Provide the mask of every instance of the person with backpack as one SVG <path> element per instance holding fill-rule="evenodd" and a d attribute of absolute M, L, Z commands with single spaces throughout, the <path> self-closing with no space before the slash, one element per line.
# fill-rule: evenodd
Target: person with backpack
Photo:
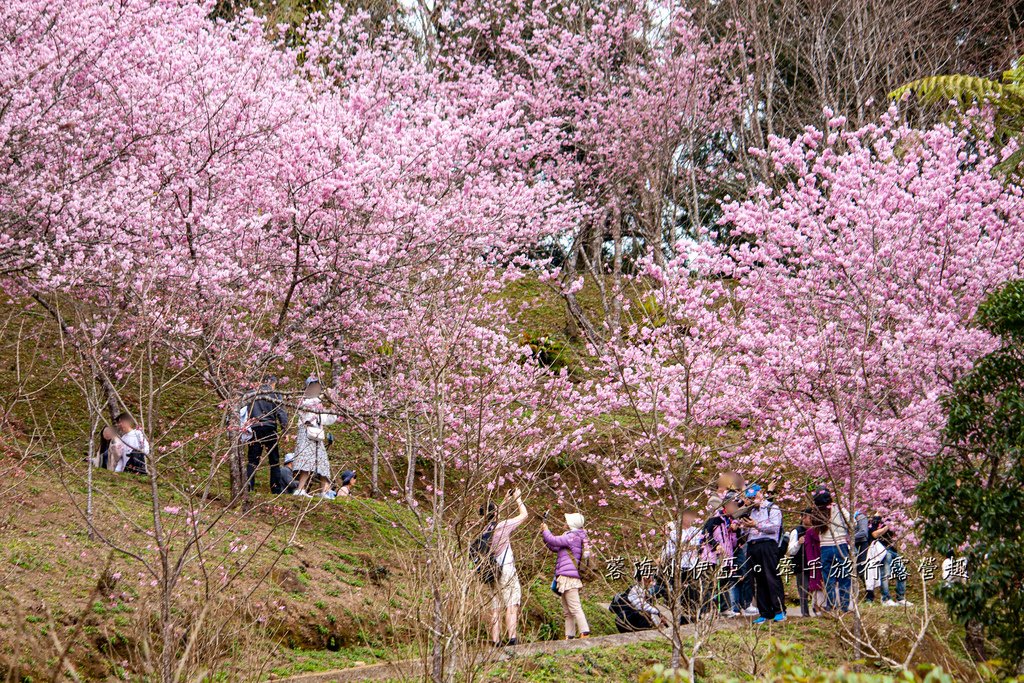
<path fill-rule="evenodd" d="M 737 535 L 738 523 L 732 516 L 739 510 L 739 495 L 731 491 L 725 494 L 718 509 L 704 524 L 701 531 L 701 559 L 714 567 L 718 580 L 718 589 L 720 597 L 720 611 L 727 617 L 740 617 L 739 598 L 737 584 L 737 568 L 735 564 L 738 541 Z M 706 596 L 704 600 L 705 606 L 710 604 L 712 596 Z"/>
<path fill-rule="evenodd" d="M 655 605 L 653 596 L 654 584 L 654 577 L 638 570 L 634 575 L 634 583 L 628 591 L 617 594 L 612 598 L 609 609 L 615 617 L 616 629 L 621 633 L 632 632 L 651 629 L 658 625 L 669 626 L 669 621 Z"/>
<path fill-rule="evenodd" d="M 248 403 L 248 431 L 249 439 L 247 449 L 247 480 L 249 491 L 254 491 L 256 471 L 266 451 L 270 468 L 270 492 L 275 495 L 284 492 L 285 487 L 282 481 L 279 462 L 279 428 L 284 429 L 287 425 L 288 420 L 281 396 L 276 390 L 277 378 L 271 375 Z"/>
<path fill-rule="evenodd" d="M 144 475 L 148 474 L 146 460 L 150 453 L 150 445 L 142 430 L 137 425 L 133 417 L 128 412 L 124 412 L 115 417 L 115 425 L 118 433 L 108 452 L 108 459 L 112 451 L 117 457 L 116 472 L 125 472 Z"/>
<path fill-rule="evenodd" d="M 753 623 L 762 624 L 770 619 L 776 622 L 784 621 L 786 617 L 782 584 L 778 573 L 779 531 L 782 524 L 782 512 L 776 505 L 765 498 L 765 494 L 760 485 L 752 484 L 744 491 L 744 496 L 753 508 L 749 515 L 740 522 L 740 526 L 748 530 L 747 551 L 752 566 L 755 585 L 755 595 L 759 616 Z"/>
<path fill-rule="evenodd" d="M 580 591 L 583 586 L 580 568 L 589 556 L 589 550 L 587 546 L 587 533 L 584 528 L 585 520 L 583 515 L 578 513 L 567 513 L 564 517 L 569 530 L 558 537 L 551 533 L 546 523 L 542 523 L 542 537 L 548 549 L 557 554 L 554 580 L 551 589 L 560 596 L 565 620 L 565 631 L 567 639 L 586 638 L 590 636 L 590 629 L 580 601 Z"/>
<path fill-rule="evenodd" d="M 850 608 L 851 578 L 850 532 L 848 522 L 851 518 L 848 511 L 833 502 L 832 494 L 826 488 L 814 493 L 813 500 L 823 521 L 823 528 L 820 535 L 821 551 L 821 569 L 824 581 L 826 609 L 831 611 L 837 608 L 844 612 L 848 612 Z"/>
<path fill-rule="evenodd" d="M 496 647 L 501 645 L 501 623 L 503 614 L 508 645 L 517 645 L 517 631 L 519 612 L 522 599 L 522 590 L 515 563 L 514 554 L 510 542 L 513 532 L 528 519 L 528 511 L 523 501 L 520 489 L 513 490 L 512 499 L 517 507 L 516 516 L 497 522 L 493 522 L 497 511 L 491 503 L 489 514 L 491 534 L 486 549 L 489 561 L 493 562 L 493 580 L 490 585 L 493 589 L 491 612 L 490 631 L 492 642 Z"/>

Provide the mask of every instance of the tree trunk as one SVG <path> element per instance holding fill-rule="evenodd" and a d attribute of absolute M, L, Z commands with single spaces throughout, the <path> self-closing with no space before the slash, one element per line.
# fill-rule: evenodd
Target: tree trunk
<path fill-rule="evenodd" d="M 371 483 L 372 495 L 379 498 L 379 461 L 380 457 L 379 442 L 379 426 L 375 418 L 371 428 L 372 452 L 371 475 Z"/>

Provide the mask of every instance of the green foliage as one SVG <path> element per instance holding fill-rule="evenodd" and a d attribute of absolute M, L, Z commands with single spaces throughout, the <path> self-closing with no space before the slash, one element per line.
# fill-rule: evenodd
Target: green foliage
<path fill-rule="evenodd" d="M 906 670 L 890 673 L 863 673 L 851 671 L 844 666 L 832 671 L 810 671 L 801 664 L 798 653 L 802 646 L 783 643 L 773 640 L 769 651 L 770 673 L 761 679 L 775 683 L 954 683 L 953 677 L 946 673 L 939 667 L 926 666 L 915 672 Z M 688 680 L 688 678 L 648 678 L 653 683 L 671 683 Z M 740 678 L 729 679 L 730 683 L 738 683 Z"/>
<path fill-rule="evenodd" d="M 523 343 L 529 346 L 533 355 L 537 362 L 555 372 L 565 369 L 571 374 L 573 370 L 571 363 L 572 357 L 572 351 L 568 344 L 551 336 L 532 332 L 523 332 L 522 337 Z"/>
<path fill-rule="evenodd" d="M 953 617 L 962 622 L 974 621 L 983 625 L 998 642 L 1004 656 L 1013 668 L 1024 662 L 1024 634 L 1020 627 L 1020 615 L 1024 613 L 1024 404 L 1024 281 L 1013 281 L 988 297 L 976 317 L 979 324 L 1000 337 L 1000 347 L 977 362 L 973 370 L 958 382 L 945 401 L 947 412 L 946 447 L 935 457 L 917 491 L 917 507 L 923 519 L 920 538 L 928 548 L 940 554 L 967 558 L 968 581 L 944 585 L 939 590 Z"/>
<path fill-rule="evenodd" d="M 1003 73 L 1000 81 L 969 75 L 937 75 L 925 77 L 900 86 L 889 95 L 898 101 L 908 94 L 914 94 L 922 104 L 930 106 L 945 105 L 953 100 L 963 109 L 976 103 L 990 105 L 994 111 L 997 141 L 1004 144 L 1011 139 L 1016 139 L 1018 143 L 1024 143 L 1024 55 L 1015 60 L 1011 68 Z M 1024 144 L 1019 144 L 1019 148 L 997 167 L 1001 172 L 1017 175 L 1024 165 Z"/>

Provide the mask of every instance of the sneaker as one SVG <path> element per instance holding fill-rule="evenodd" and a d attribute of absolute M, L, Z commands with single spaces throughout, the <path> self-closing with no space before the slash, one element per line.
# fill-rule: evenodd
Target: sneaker
<path fill-rule="evenodd" d="M 318 496 L 324 499 L 331 500 L 336 499 L 336 493 L 333 491 L 326 491 L 328 492 L 323 492 Z"/>
<path fill-rule="evenodd" d="M 909 601 L 910 600 L 903 599 L 896 602 L 897 606 L 909 607 L 914 605 L 915 604 Z"/>
<path fill-rule="evenodd" d="M 786 620 L 786 614 L 784 613 L 778 613 L 773 617 L 773 621 L 776 622 L 781 622 Z"/>
<path fill-rule="evenodd" d="M 900 606 L 900 603 L 897 602 L 891 599 L 887 599 L 889 600 L 885 600 L 882 604 L 887 607 L 893 607 Z"/>
<path fill-rule="evenodd" d="M 304 490 L 300 489 L 297 489 L 292 495 L 310 498 L 312 498 L 311 494 L 310 494 Z"/>
<path fill-rule="evenodd" d="M 584 632 L 579 636 L 581 639 L 590 637 L 590 632 Z"/>
<path fill-rule="evenodd" d="M 753 621 L 753 624 L 757 625 L 766 623 L 767 620 L 763 617 L 759 617 Z"/>
<path fill-rule="evenodd" d="M 507 641 L 506 645 L 509 646 L 514 646 L 518 645 L 517 638 L 509 638 Z"/>
<path fill-rule="evenodd" d="M 752 606 L 743 609 L 741 613 L 744 616 L 758 616 L 760 613 L 758 609 Z"/>
<path fill-rule="evenodd" d="M 723 614 L 728 618 L 737 618 L 742 616 L 741 612 L 737 610 L 731 610 L 733 611 L 728 611 Z"/>

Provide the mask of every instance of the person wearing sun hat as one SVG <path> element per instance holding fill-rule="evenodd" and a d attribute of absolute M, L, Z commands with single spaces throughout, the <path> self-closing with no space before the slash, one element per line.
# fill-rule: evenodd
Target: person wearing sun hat
<path fill-rule="evenodd" d="M 563 516 L 570 531 L 557 537 L 551 533 L 546 523 L 542 524 L 542 534 L 544 542 L 550 551 L 557 553 L 555 576 L 552 588 L 561 598 L 565 620 L 565 631 L 567 639 L 590 637 L 589 625 L 580 602 L 580 591 L 583 586 L 579 569 L 583 561 L 589 554 L 587 546 L 587 533 L 584 528 L 585 520 L 583 515 L 578 513 L 568 513 Z"/>
<path fill-rule="evenodd" d="M 782 522 L 782 512 L 775 504 L 766 499 L 765 493 L 759 484 L 751 484 L 744 490 L 744 496 L 753 508 L 749 516 L 741 520 L 740 525 L 748 530 L 747 545 L 755 583 L 755 596 L 759 616 L 754 623 L 761 624 L 769 620 L 780 622 L 786 619 L 782 583 L 778 573 L 778 537 Z"/>

